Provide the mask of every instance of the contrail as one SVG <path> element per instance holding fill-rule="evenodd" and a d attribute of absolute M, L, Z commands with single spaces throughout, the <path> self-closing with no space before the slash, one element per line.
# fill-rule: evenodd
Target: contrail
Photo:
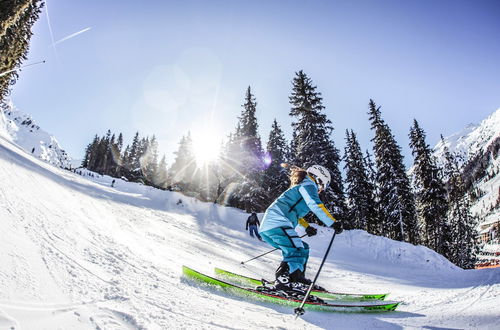
<path fill-rule="evenodd" d="M 48 6 L 48 1 L 45 1 L 45 9 L 47 22 L 50 34 L 51 39 L 52 41 L 52 45 L 54 49 L 54 51 L 56 55 L 57 58 L 58 56 L 57 51 L 54 45 L 55 45 L 54 37 L 50 21 Z"/>
<path fill-rule="evenodd" d="M 59 40 L 54 43 L 53 42 L 53 46 L 57 45 L 58 44 L 74 37 L 87 31 L 91 29 L 92 28 L 88 27 L 82 30 L 65 37 Z"/>

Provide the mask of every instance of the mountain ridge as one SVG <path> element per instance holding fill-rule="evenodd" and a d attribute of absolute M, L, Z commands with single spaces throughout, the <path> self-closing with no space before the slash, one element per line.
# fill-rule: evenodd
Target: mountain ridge
<path fill-rule="evenodd" d="M 16 107 L 10 99 L 0 105 L 0 135 L 19 146 L 27 152 L 57 167 L 69 169 L 72 167 L 72 159 L 60 145 L 55 136 L 43 130 L 36 123 L 31 116 L 23 112 Z"/>

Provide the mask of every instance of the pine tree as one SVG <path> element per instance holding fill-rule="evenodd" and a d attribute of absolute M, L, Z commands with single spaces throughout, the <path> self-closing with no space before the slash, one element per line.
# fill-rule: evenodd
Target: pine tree
<path fill-rule="evenodd" d="M 147 140 L 145 152 L 141 158 L 141 165 L 144 177 L 146 178 L 147 182 L 154 184 L 157 180 L 156 177 L 158 170 L 158 144 L 155 136 L 153 134 L 151 140 Z"/>
<path fill-rule="evenodd" d="M 263 152 L 260 137 L 258 133 L 258 125 L 256 115 L 256 109 L 257 103 L 255 98 L 251 91 L 250 85 L 247 89 L 245 97 L 245 103 L 242 105 L 243 109 L 239 118 L 239 126 L 240 124 L 239 134 L 243 157 L 245 172 L 250 173 L 258 172 L 262 167 L 262 158 Z"/>
<path fill-rule="evenodd" d="M 407 241 L 414 244 L 418 244 L 418 235 L 416 223 L 416 214 L 414 198 L 409 179 L 406 174 L 400 147 L 398 145 L 387 124 L 382 120 L 381 116 L 380 107 L 376 106 L 373 100 L 370 100 L 369 107 L 369 112 L 372 128 L 375 132 L 375 136 L 372 140 L 374 143 L 374 151 L 377 168 L 377 179 L 379 206 L 378 210 L 381 214 L 383 235 L 396 240 Z"/>
<path fill-rule="evenodd" d="M 27 57 L 29 49 L 29 42 L 32 35 L 31 28 L 38 18 L 44 3 L 42 0 L 1 0 L 0 5 L 0 100 L 1 103 L 9 92 L 9 86 L 15 84 L 18 77 L 18 73 L 19 69 L 16 70 Z"/>
<path fill-rule="evenodd" d="M 295 165 L 306 168 L 314 164 L 318 164 L 326 167 L 330 172 L 332 179 L 330 185 L 326 190 L 322 196 L 325 200 L 325 204 L 332 212 L 334 216 L 340 219 L 344 219 L 347 211 L 345 203 L 344 193 L 341 174 L 339 168 L 340 158 L 339 153 L 330 137 L 333 130 L 331 122 L 323 112 L 324 108 L 322 101 L 321 93 L 317 92 L 312 80 L 302 71 L 298 71 L 292 82 L 292 93 L 289 99 L 292 106 L 290 114 L 296 120 L 292 123 L 293 135 L 291 160 Z"/>
<path fill-rule="evenodd" d="M 461 166 L 457 156 L 453 154 L 445 147 L 444 153 L 445 157 L 444 174 L 447 181 L 446 185 L 448 194 L 448 217 L 449 231 L 445 236 L 446 241 L 451 242 L 446 252 L 446 257 L 452 262 L 458 266 L 466 269 L 473 268 L 475 263 L 478 250 L 478 246 L 476 240 L 478 235 L 475 229 L 477 222 L 477 218 L 471 214 L 470 207 L 470 201 L 465 188 L 464 181 L 461 174 Z"/>
<path fill-rule="evenodd" d="M 112 134 L 110 130 L 108 130 L 104 139 L 103 138 L 102 150 L 100 151 L 102 156 L 101 155 L 100 165 L 98 173 L 104 175 L 108 174 L 108 172 L 111 166 L 112 161 L 111 148 L 112 141 L 111 140 L 111 134 Z M 113 138 L 114 140 L 114 135 Z"/>
<path fill-rule="evenodd" d="M 446 248 L 449 244 L 444 240 L 447 229 L 447 196 L 445 186 L 441 176 L 441 172 L 432 153 L 431 149 L 425 140 L 426 134 L 415 119 L 413 125 L 410 130 L 410 145 L 414 157 L 413 176 L 419 231 L 423 234 L 422 241 L 426 246 L 442 254 L 446 254 Z"/>
<path fill-rule="evenodd" d="M 99 138 L 98 138 L 97 134 L 96 134 L 92 142 L 88 145 L 87 146 L 85 150 L 84 158 L 82 162 L 81 166 L 90 170 L 91 166 L 92 163 L 95 156 L 94 153 L 96 146 L 99 142 Z"/>
<path fill-rule="evenodd" d="M 124 150 L 122 154 L 122 165 L 121 169 L 120 174 L 128 179 L 130 178 L 130 170 L 129 172 L 130 166 L 130 147 L 131 146 L 127 145 Z"/>
<path fill-rule="evenodd" d="M 375 165 L 372 159 L 371 155 L 368 150 L 366 150 L 364 159 L 364 163 L 366 170 L 368 180 L 369 184 L 369 189 L 372 193 L 372 197 L 369 201 L 368 212 L 369 212 L 367 226 L 367 231 L 370 233 L 381 236 L 382 232 L 379 209 L 380 205 L 378 196 L 379 196 L 376 183 L 376 174 Z"/>
<path fill-rule="evenodd" d="M 114 147 L 113 154 L 116 155 L 117 164 L 117 167 L 115 171 L 115 176 L 117 177 L 121 177 L 124 173 L 124 163 L 125 161 L 123 157 L 123 144 L 124 142 L 122 133 L 119 133 L 115 148 Z"/>
<path fill-rule="evenodd" d="M 265 204 L 269 204 L 277 198 L 282 192 L 286 190 L 289 184 L 288 176 L 285 170 L 281 167 L 281 163 L 285 163 L 288 162 L 288 148 L 283 131 L 275 119 L 270 132 L 266 150 L 269 164 L 264 174 L 265 180 L 264 178 L 263 186 L 266 193 L 267 203 Z"/>
<path fill-rule="evenodd" d="M 262 187 L 263 173 L 264 168 L 263 163 L 263 152 L 260 137 L 258 133 L 258 125 L 256 115 L 256 111 L 257 101 L 248 86 L 245 96 L 245 103 L 242 105 L 243 109 L 238 119 L 238 123 L 235 133 L 231 135 L 226 150 L 226 155 L 223 159 L 230 173 L 231 180 L 235 189 L 231 189 L 231 195 L 228 201 L 228 205 L 244 209 L 248 211 L 252 210 L 257 211 L 263 210 L 266 203 L 266 194 Z"/>
<path fill-rule="evenodd" d="M 119 135 L 117 141 L 117 151 L 121 153 L 122 152 L 123 144 L 123 137 L 122 133 L 119 133 Z"/>
<path fill-rule="evenodd" d="M 368 230 L 368 225 L 375 221 L 371 218 L 374 214 L 374 188 L 369 178 L 365 165 L 366 162 L 364 158 L 358 141 L 355 133 L 351 130 L 350 132 L 346 130 L 346 143 L 344 160 L 345 162 L 346 183 L 348 184 L 346 191 L 348 203 L 348 222 L 343 221 L 346 228 L 361 229 Z"/>
<path fill-rule="evenodd" d="M 91 171 L 95 171 L 97 168 L 100 155 L 99 154 L 99 148 L 101 141 L 101 140 L 96 134 L 93 141 L 90 145 L 88 149 L 88 158 L 87 169 Z"/>
<path fill-rule="evenodd" d="M 121 150 L 123 143 L 123 138 L 120 132 L 120 134 L 117 141 L 115 138 L 115 134 L 112 135 L 111 140 L 109 145 L 108 154 L 109 170 L 108 168 L 107 174 L 114 177 L 118 177 L 121 176 L 123 160 L 122 157 Z"/>
<path fill-rule="evenodd" d="M 157 167 L 155 175 L 155 185 L 162 188 L 166 188 L 168 185 L 167 164 L 165 155 L 163 155 Z"/>
<path fill-rule="evenodd" d="M 193 151 L 192 141 L 190 133 L 186 134 L 188 135 L 182 137 L 179 143 L 178 150 L 174 153 L 176 157 L 170 169 L 172 177 L 172 184 L 177 185 L 182 191 L 187 192 L 193 192 L 193 183 L 195 182 L 196 172 L 196 164 L 195 157 Z"/>
<path fill-rule="evenodd" d="M 127 164 L 126 164 L 129 175 L 129 179 L 135 180 L 139 180 L 141 177 L 141 167 L 140 163 L 141 149 L 141 140 L 139 136 L 139 132 L 136 133 L 133 139 L 132 144 L 129 149 L 129 153 L 127 159 Z"/>
<path fill-rule="evenodd" d="M 241 139 L 241 127 L 239 121 L 234 133 L 230 133 L 227 141 L 222 151 L 221 156 L 221 161 L 223 164 L 224 170 L 228 176 L 234 178 L 236 181 L 240 175 L 241 176 L 240 172 L 242 171 L 243 165 L 241 161 L 242 156 Z"/>

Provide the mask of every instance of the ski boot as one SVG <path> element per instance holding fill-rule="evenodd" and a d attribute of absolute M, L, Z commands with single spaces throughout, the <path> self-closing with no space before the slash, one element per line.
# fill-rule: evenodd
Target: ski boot
<path fill-rule="evenodd" d="M 310 279 L 306 278 L 304 272 L 300 271 L 301 270 L 296 270 L 294 273 L 290 274 L 291 280 L 293 282 L 298 282 L 303 284 L 307 286 L 307 288 L 311 285 L 312 281 Z M 326 289 L 314 283 L 313 290 L 320 291 L 326 291 Z"/>
<path fill-rule="evenodd" d="M 291 275 L 289 272 L 289 267 L 286 262 L 282 262 L 276 272 L 276 280 L 274 285 L 277 291 L 280 291 L 286 296 L 290 299 L 303 300 L 306 294 L 308 289 L 311 282 L 307 283 L 304 283 L 300 280 L 307 280 L 303 277 L 303 273 L 299 270 L 294 271 Z M 323 302 L 322 300 L 313 295 L 309 295 L 307 301 L 310 302 Z"/>

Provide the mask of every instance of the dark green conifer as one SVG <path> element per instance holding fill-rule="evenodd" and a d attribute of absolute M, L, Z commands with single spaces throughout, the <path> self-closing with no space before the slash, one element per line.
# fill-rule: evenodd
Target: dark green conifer
<path fill-rule="evenodd" d="M 418 236 L 416 221 L 416 214 L 414 198 L 409 179 L 406 173 L 400 148 L 397 143 L 388 126 L 381 117 L 380 107 L 376 106 L 373 100 L 370 100 L 369 107 L 369 112 L 372 129 L 375 131 L 375 136 L 372 140 L 374 143 L 374 151 L 377 170 L 377 185 L 378 191 L 379 209 L 383 235 L 396 240 L 407 241 L 414 244 L 418 244 Z"/>
<path fill-rule="evenodd" d="M 292 83 L 292 92 L 289 98 L 290 104 L 292 105 L 290 115 L 296 120 L 292 123 L 293 135 L 291 161 L 294 164 L 306 168 L 314 164 L 318 164 L 326 167 L 330 172 L 332 179 L 330 185 L 322 195 L 325 204 L 336 218 L 343 219 L 347 211 L 341 174 L 339 168 L 340 158 L 338 149 L 335 146 L 331 136 L 333 129 L 331 122 L 324 113 L 324 108 L 322 101 L 321 93 L 317 92 L 311 80 L 302 70 L 296 73 Z"/>
<path fill-rule="evenodd" d="M 425 140 L 426 134 L 415 119 L 413 125 L 410 130 L 410 145 L 414 157 L 413 176 L 414 189 L 415 193 L 418 225 L 418 230 L 421 234 L 421 243 L 441 254 L 445 254 L 445 249 L 449 244 L 444 239 L 447 228 L 446 224 L 447 206 L 447 196 L 445 187 L 440 170 L 432 153 L 431 149 Z"/>

